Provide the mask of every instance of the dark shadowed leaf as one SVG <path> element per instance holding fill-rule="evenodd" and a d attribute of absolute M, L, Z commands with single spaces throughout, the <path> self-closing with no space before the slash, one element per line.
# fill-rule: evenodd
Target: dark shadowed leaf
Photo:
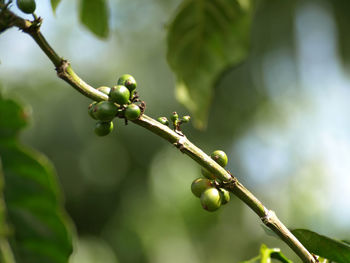
<path fill-rule="evenodd" d="M 57 7 L 59 4 L 61 0 L 51 0 L 51 6 L 54 13 L 56 12 Z"/>
<path fill-rule="evenodd" d="M 344 242 L 327 237 L 311 231 L 304 229 L 296 229 L 291 231 L 308 250 L 313 253 L 322 257 L 338 263 L 346 263 L 350 262 L 350 245 Z"/>
<path fill-rule="evenodd" d="M 105 0 L 80 0 L 80 21 L 92 32 L 97 36 L 103 38 L 108 37 L 109 31 L 109 15 L 108 8 L 107 4 Z"/>
<path fill-rule="evenodd" d="M 192 0 L 184 0 L 169 27 L 167 39 L 168 50 L 167 51 L 167 59 L 173 71 L 175 72 L 177 81 L 176 88 L 177 99 L 189 109 L 195 118 L 195 123 L 198 128 L 205 127 L 209 108 L 213 93 L 214 84 L 222 72 L 228 67 L 236 64 L 242 61 L 246 56 L 249 45 L 250 27 L 253 7 L 251 1 L 221 0 L 204 1 Z M 240 5 L 243 1 L 246 5 Z"/>
<path fill-rule="evenodd" d="M 67 263 L 72 250 L 71 236 L 69 230 L 67 219 L 62 207 L 62 202 L 58 186 L 53 168 L 51 164 L 43 155 L 38 153 L 33 150 L 23 146 L 18 140 L 18 133 L 27 123 L 28 115 L 19 104 L 11 100 L 5 99 L 0 97 L 0 110 L 1 114 L 0 123 L 0 151 L 5 181 L 4 196 L 8 214 L 8 224 L 12 233 L 9 237 L 11 247 L 14 253 L 17 262 L 26 263 L 51 262 L 54 263 Z"/>

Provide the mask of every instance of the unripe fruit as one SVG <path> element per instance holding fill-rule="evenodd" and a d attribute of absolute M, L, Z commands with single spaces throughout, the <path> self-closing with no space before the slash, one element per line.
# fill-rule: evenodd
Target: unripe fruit
<path fill-rule="evenodd" d="M 21 11 L 25 13 L 30 14 L 34 12 L 36 8 L 36 5 L 35 0 L 17 0 L 16 4 Z"/>
<path fill-rule="evenodd" d="M 216 179 L 214 175 L 206 169 L 205 168 L 201 168 L 201 174 L 205 177 L 211 180 L 212 180 Z"/>
<path fill-rule="evenodd" d="M 141 113 L 140 107 L 135 104 L 131 104 L 129 105 L 128 105 L 125 111 L 125 117 L 129 120 L 134 120 L 138 119 Z"/>
<path fill-rule="evenodd" d="M 215 151 L 211 154 L 211 158 L 215 161 L 221 166 L 224 167 L 226 166 L 228 162 L 228 158 L 225 152 L 221 150 L 217 150 Z"/>
<path fill-rule="evenodd" d="M 128 74 L 124 74 L 118 79 L 117 84 L 120 85 L 124 85 L 130 92 L 130 94 L 133 94 L 133 91 L 136 89 L 137 85 L 136 81 L 133 76 L 132 76 Z"/>
<path fill-rule="evenodd" d="M 122 85 L 118 85 L 116 86 L 115 86 L 111 89 L 109 94 L 110 98 L 111 101 L 116 102 L 116 103 L 121 105 L 126 104 L 129 102 L 130 95 L 130 91 L 124 86 Z"/>
<path fill-rule="evenodd" d="M 96 107 L 97 102 L 92 102 L 88 107 L 88 113 L 92 118 L 96 120 L 96 117 L 94 115 L 94 111 L 93 113 L 94 109 L 95 105 Z"/>
<path fill-rule="evenodd" d="M 203 192 L 200 198 L 202 206 L 205 210 L 210 211 L 214 211 L 220 208 L 221 204 L 221 196 L 219 192 L 216 188 L 213 187 L 208 189 Z"/>
<path fill-rule="evenodd" d="M 173 112 L 171 116 L 170 117 L 171 120 L 174 124 L 177 120 L 178 121 L 179 116 L 178 116 L 177 112 Z"/>
<path fill-rule="evenodd" d="M 94 117 L 99 120 L 104 121 L 110 121 L 114 118 L 116 114 L 118 109 L 116 105 L 113 103 L 109 101 L 103 101 L 98 103 L 94 106 L 93 113 Z"/>
<path fill-rule="evenodd" d="M 106 86 L 102 86 L 96 89 L 103 93 L 107 95 L 109 95 L 111 88 L 110 88 Z"/>
<path fill-rule="evenodd" d="M 190 120 L 190 116 L 183 116 L 181 120 L 183 123 L 188 123 Z"/>
<path fill-rule="evenodd" d="M 100 121 L 96 123 L 95 129 L 95 133 L 99 136 L 104 136 L 109 134 L 113 129 L 113 122 L 104 122 Z"/>
<path fill-rule="evenodd" d="M 168 126 L 169 124 L 169 122 L 167 118 L 165 117 L 161 117 L 157 118 L 157 121 L 163 124 L 164 125 Z"/>
<path fill-rule="evenodd" d="M 211 181 L 205 178 L 198 178 L 194 180 L 191 185 L 191 190 L 193 194 L 197 197 L 200 197 L 203 192 L 208 189 L 212 187 L 213 187 Z"/>
<path fill-rule="evenodd" d="M 219 190 L 221 197 L 221 202 L 223 205 L 229 202 L 230 200 L 230 195 L 229 191 L 225 190 L 227 189 L 220 188 Z"/>

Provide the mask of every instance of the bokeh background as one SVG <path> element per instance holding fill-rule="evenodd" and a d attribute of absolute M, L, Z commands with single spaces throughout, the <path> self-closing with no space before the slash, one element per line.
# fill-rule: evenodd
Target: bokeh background
<path fill-rule="evenodd" d="M 56 77 L 53 66 L 31 39 L 17 30 L 12 29 L 0 36 L 0 82 L 3 90 L 8 96 L 16 98 L 32 109 L 32 124 L 22 135 L 22 141 L 47 155 L 54 164 L 65 196 L 65 206 L 76 228 L 75 250 L 70 263 L 171 262 L 239 262 L 257 255 L 261 243 L 282 248 L 283 252 L 298 263 L 297 258 L 280 240 L 266 234 L 257 216 L 236 198 L 216 213 L 205 212 L 190 191 L 191 181 L 200 175 L 200 167 L 167 143 L 149 132 L 133 124 L 126 126 L 119 120 L 113 133 L 101 139 L 93 134 L 94 122 L 87 114 L 88 100 Z M 330 1 L 321 0 L 287 1 L 260 1 L 253 25 L 251 51 L 245 62 L 226 71 L 217 83 L 206 130 L 196 130 L 190 124 L 183 128 L 190 139 L 208 153 L 216 149 L 224 149 L 229 157 L 228 169 L 269 208 L 275 210 L 283 222 L 290 228 L 308 228 L 319 233 L 342 239 L 350 238 L 350 84 L 347 64 L 350 52 L 349 15 L 350 5 L 346 0 Z M 98 40 L 79 23 L 77 14 L 78 2 L 63 0 L 54 16 L 48 1 L 38 1 L 37 13 L 45 19 L 41 30 L 59 54 L 71 61 L 73 67 L 81 77 L 93 86 L 114 85 L 121 74 L 130 73 L 138 80 L 140 97 L 147 102 L 147 114 L 154 117 L 168 115 L 175 110 L 184 115 L 188 113 L 185 108 L 176 102 L 174 94 L 174 76 L 166 62 L 166 26 L 181 1 L 143 0 L 127 0 L 109 1 L 111 16 L 111 34 L 107 40 Z"/>

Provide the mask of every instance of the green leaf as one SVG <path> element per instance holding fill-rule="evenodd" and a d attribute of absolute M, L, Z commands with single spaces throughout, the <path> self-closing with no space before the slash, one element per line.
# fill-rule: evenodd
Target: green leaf
<path fill-rule="evenodd" d="M 327 237 L 311 231 L 304 229 L 296 229 L 291 231 L 308 250 L 313 253 L 322 257 L 338 263 L 346 263 L 350 262 L 350 245 L 344 242 Z"/>
<path fill-rule="evenodd" d="M 3 176 L 1 160 L 0 161 L 0 262 L 7 263 L 15 263 L 13 252 L 9 244 L 8 237 L 9 233 L 9 229 L 6 220 L 6 209 L 4 197 L 3 193 L 4 185 L 4 176 Z"/>
<path fill-rule="evenodd" d="M 195 118 L 195 125 L 199 128 L 204 128 L 206 125 L 208 112 L 213 93 L 213 89 L 216 82 L 225 69 L 240 62 L 246 57 L 249 46 L 250 29 L 253 7 L 251 0 L 242 1 L 234 0 L 213 0 L 209 1 L 199 0 L 184 0 L 169 27 L 167 38 L 167 43 L 168 47 L 167 54 L 168 63 L 176 75 L 177 82 L 176 87 L 176 95 L 178 100 L 187 107 Z"/>
<path fill-rule="evenodd" d="M 242 262 L 240 263 L 270 263 L 271 261 L 271 259 L 276 259 L 283 263 L 292 263 L 292 261 L 291 261 L 284 256 L 281 252 L 279 248 L 269 248 L 264 244 L 262 244 L 260 248 L 260 255 L 250 260 Z"/>
<path fill-rule="evenodd" d="M 51 6 L 54 13 L 56 13 L 57 6 L 58 6 L 61 0 L 51 0 Z"/>
<path fill-rule="evenodd" d="M 19 142 L 18 137 L 19 131 L 26 125 L 28 118 L 28 113 L 18 104 L 11 100 L 5 99 L 0 97 L 0 110 L 1 114 L 0 123 L 0 155 L 2 160 L 5 182 L 4 196 L 8 214 L 8 223 L 13 233 L 9 238 L 11 247 L 17 261 L 23 263 L 35 263 L 39 262 L 62 263 L 67 263 L 72 250 L 71 234 L 70 234 L 67 217 L 64 212 L 60 192 L 54 171 L 50 162 L 41 154 L 24 146 Z"/>
<path fill-rule="evenodd" d="M 109 14 L 107 4 L 105 0 L 80 0 L 80 21 L 93 33 L 97 36 L 103 38 L 108 37 L 109 33 Z"/>

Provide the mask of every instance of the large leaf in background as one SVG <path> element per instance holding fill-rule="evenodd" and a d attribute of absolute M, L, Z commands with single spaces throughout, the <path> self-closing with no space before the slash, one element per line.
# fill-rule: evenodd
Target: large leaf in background
<path fill-rule="evenodd" d="M 291 231 L 308 250 L 313 253 L 322 257 L 338 263 L 350 263 L 350 245 L 344 242 L 333 239 L 305 229 L 296 229 Z"/>
<path fill-rule="evenodd" d="M 26 125 L 28 116 L 21 106 L 13 101 L 6 99 L 0 97 L 0 153 L 6 186 L 4 190 L 5 201 L 8 213 L 8 223 L 13 233 L 9 238 L 11 247 L 15 255 L 16 260 L 21 263 L 36 263 L 40 262 L 61 263 L 66 263 L 72 251 L 71 234 L 70 234 L 66 216 L 63 210 L 61 197 L 53 168 L 49 161 L 42 155 L 22 145 L 18 140 L 18 132 Z"/>
<path fill-rule="evenodd" d="M 177 78 L 176 91 L 177 99 L 189 109 L 195 118 L 195 125 L 199 128 L 205 127 L 209 108 L 213 92 L 215 82 L 225 69 L 242 61 L 246 56 L 248 50 L 252 12 L 252 2 L 249 0 L 245 1 L 229 0 L 185 0 L 180 7 L 175 17 L 169 27 L 167 42 L 168 47 L 167 54 L 168 62 L 175 73 Z"/>
<path fill-rule="evenodd" d="M 51 6 L 54 13 L 56 12 L 57 7 L 61 0 L 51 0 Z"/>
<path fill-rule="evenodd" d="M 80 0 L 80 8 L 79 12 L 81 22 L 92 32 L 97 36 L 103 38 L 108 37 L 109 33 L 109 14 L 107 5 L 106 0 Z"/>
<path fill-rule="evenodd" d="M 283 263 L 292 263 L 292 261 L 291 261 L 284 256 L 281 252 L 279 248 L 269 248 L 264 244 L 262 244 L 260 248 L 260 255 L 250 260 L 241 262 L 242 263 L 270 263 L 271 261 L 271 259 L 276 259 Z"/>
<path fill-rule="evenodd" d="M 6 209 L 4 197 L 3 193 L 4 185 L 4 179 L 2 170 L 1 159 L 0 162 L 0 262 L 3 263 L 13 263 L 15 262 L 13 253 L 10 246 L 8 241 L 9 229 L 6 220 Z"/>

